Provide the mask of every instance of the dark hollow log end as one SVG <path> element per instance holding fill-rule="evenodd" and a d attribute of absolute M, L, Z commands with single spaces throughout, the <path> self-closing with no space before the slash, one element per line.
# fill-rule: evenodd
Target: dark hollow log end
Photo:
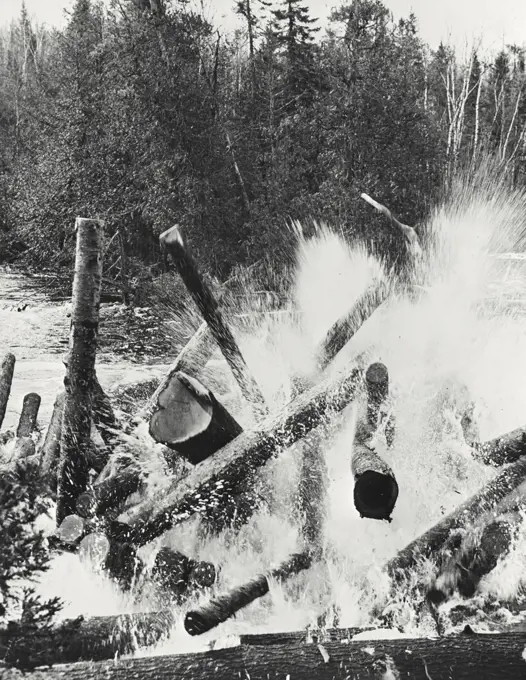
<path fill-rule="evenodd" d="M 355 506 L 361 517 L 382 520 L 390 520 L 392 512 L 395 506 L 398 495 L 398 485 L 395 478 L 389 475 L 369 470 L 356 477 L 354 489 L 354 500 Z"/>

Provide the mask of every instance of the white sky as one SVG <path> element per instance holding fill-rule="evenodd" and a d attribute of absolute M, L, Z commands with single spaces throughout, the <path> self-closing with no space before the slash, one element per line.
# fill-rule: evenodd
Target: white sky
<path fill-rule="evenodd" d="M 436 47 L 440 39 L 449 37 L 460 50 L 469 42 L 482 38 L 483 47 L 491 51 L 496 50 L 506 43 L 526 44 L 526 0 L 385 0 L 384 4 L 391 10 L 396 18 L 407 15 L 412 8 L 418 19 L 421 35 L 432 47 Z M 30 13 L 40 21 L 60 26 L 63 16 L 63 9 L 71 6 L 73 0 L 26 0 L 26 5 Z M 236 25 L 236 19 L 231 11 L 235 0 L 192 0 L 196 3 L 204 3 L 207 15 L 227 29 Z M 320 18 L 323 25 L 332 7 L 341 5 L 340 0 L 303 0 L 311 8 L 311 14 Z M 0 0 L 0 26 L 19 14 L 22 0 Z"/>

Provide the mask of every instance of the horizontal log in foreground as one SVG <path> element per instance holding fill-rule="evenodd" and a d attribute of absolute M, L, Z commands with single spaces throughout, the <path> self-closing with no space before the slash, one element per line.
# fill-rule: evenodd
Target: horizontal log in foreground
<path fill-rule="evenodd" d="M 72 680 L 131 680 L 202 680 L 206 678 L 217 680 L 231 680 L 235 678 L 259 680 L 351 680 L 355 678 L 374 680 L 388 680 L 407 678 L 414 680 L 469 680 L 517 680 L 525 676 L 526 662 L 525 657 L 526 633 L 463 635 L 457 637 L 434 639 L 429 638 L 388 640 L 362 639 L 343 644 L 339 641 L 307 644 L 295 641 L 279 644 L 247 644 L 201 653 L 137 658 L 96 664 L 79 664 L 53 670 L 48 677 Z"/>
<path fill-rule="evenodd" d="M 413 541 L 388 562 L 386 566 L 388 573 L 392 576 L 403 574 L 406 570 L 414 566 L 420 558 L 428 558 L 436 551 L 440 550 L 449 537 L 452 531 L 469 525 L 487 513 L 491 513 L 497 509 L 500 502 L 517 489 L 526 479 L 526 457 L 523 457 L 505 469 L 473 496 L 462 504 L 454 511 L 422 535 Z"/>
<path fill-rule="evenodd" d="M 145 502 L 131 525 L 116 524 L 110 529 L 115 538 L 139 545 L 144 545 L 197 512 L 204 512 L 207 506 L 219 504 L 230 489 L 240 488 L 242 482 L 281 450 L 290 446 L 321 424 L 328 412 L 342 411 L 355 397 L 362 382 L 362 371 L 353 367 L 336 377 L 328 377 L 318 385 L 301 394 L 281 412 L 259 424 L 256 429 L 244 432 L 213 456 L 199 464 L 184 480 L 176 479 L 163 496 L 157 495 L 155 499 Z"/>
<path fill-rule="evenodd" d="M 24 669 L 31 669 L 42 666 L 72 663 L 83 660 L 90 661 L 100 661 L 135 652 L 140 648 L 153 645 L 168 636 L 175 623 L 174 614 L 170 611 L 148 613 L 126 614 L 114 616 L 69 620 L 48 628 L 38 629 L 20 624 L 10 624 L 7 629 L 0 630 L 0 659 L 9 665 Z"/>

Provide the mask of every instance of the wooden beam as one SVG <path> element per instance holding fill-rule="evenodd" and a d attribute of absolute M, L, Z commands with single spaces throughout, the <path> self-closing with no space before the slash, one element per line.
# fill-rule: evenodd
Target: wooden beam
<path fill-rule="evenodd" d="M 349 366 L 341 375 L 328 377 L 319 384 L 300 395 L 281 412 L 270 418 L 253 430 L 244 432 L 213 456 L 202 462 L 182 480 L 176 479 L 164 495 L 145 502 L 131 525 L 125 528 L 121 525 L 114 527 L 115 535 L 138 545 L 143 545 L 156 538 L 176 524 L 185 520 L 196 512 L 203 512 L 206 507 L 221 503 L 221 499 L 233 488 L 239 488 L 242 481 L 276 455 L 306 435 L 313 429 L 322 423 L 328 412 L 334 413 L 343 409 L 354 399 L 362 382 L 360 370 Z"/>
<path fill-rule="evenodd" d="M 330 680 L 410 678 L 414 680 L 474 680 L 517 680 L 524 677 L 526 632 L 503 634 L 475 634 L 441 638 L 396 639 L 392 640 L 361 637 L 343 644 L 339 641 L 303 643 L 263 644 L 241 645 L 200 653 L 146 657 L 92 664 L 82 663 L 52 670 L 50 676 L 70 680 L 89 680 L 101 678 L 108 680 L 127 680 L 134 678 L 145 680 L 189 680 L 246 678 L 260 680 Z"/>
<path fill-rule="evenodd" d="M 11 390 L 12 383 L 16 358 L 12 353 L 7 353 L 3 359 L 0 368 L 0 427 L 1 427 L 4 419 Z"/>
<path fill-rule="evenodd" d="M 58 470 L 57 515 L 57 527 L 66 516 L 74 512 L 77 497 L 86 490 L 89 470 L 88 451 L 90 444 L 92 413 L 92 390 L 96 356 L 102 267 L 102 226 L 98 220 L 76 218 L 77 242 L 71 323 L 70 346 L 65 383 L 65 397 L 62 429 L 60 462 Z"/>
<path fill-rule="evenodd" d="M 231 330 L 224 320 L 218 304 L 211 290 L 207 285 L 195 262 L 185 246 L 177 224 L 160 235 L 160 242 L 168 251 L 182 279 L 200 312 L 210 328 L 211 332 L 230 367 L 235 378 L 245 398 L 256 405 L 259 409 L 264 408 L 265 400 L 257 383 L 248 368 Z"/>

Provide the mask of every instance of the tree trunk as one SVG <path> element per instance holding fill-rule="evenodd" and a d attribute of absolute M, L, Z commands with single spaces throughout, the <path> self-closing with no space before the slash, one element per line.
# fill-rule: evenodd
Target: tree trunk
<path fill-rule="evenodd" d="M 140 465 L 132 463 L 117 473 L 101 480 L 97 480 L 91 488 L 79 495 L 76 501 L 76 510 L 80 517 L 87 518 L 92 518 L 96 516 L 104 516 L 109 512 L 116 511 L 129 496 L 140 489 L 143 479 L 143 473 Z"/>
<path fill-rule="evenodd" d="M 490 513 L 497 508 L 498 504 L 522 484 L 526 479 L 526 457 L 523 457 L 504 470 L 474 495 L 441 521 L 418 538 L 413 541 L 388 562 L 387 567 L 388 573 L 394 577 L 413 567 L 419 558 L 427 558 L 441 549 L 453 530 L 467 526 L 486 513 Z"/>
<path fill-rule="evenodd" d="M 319 384 L 299 396 L 280 413 L 261 424 L 254 430 L 244 432 L 213 456 L 201 463 L 183 480 L 176 480 L 163 497 L 148 501 L 144 504 L 132 526 L 114 526 L 115 534 L 138 545 L 144 545 L 196 512 L 202 512 L 206 507 L 222 502 L 222 498 L 233 488 L 239 488 L 244 479 L 266 463 L 271 458 L 303 437 L 310 431 L 322 423 L 328 412 L 334 413 L 343 409 L 354 399 L 361 384 L 361 372 L 356 368 L 349 369 L 338 377 L 329 377 Z"/>
<path fill-rule="evenodd" d="M 382 283 L 367 290 L 357 302 L 350 312 L 339 319 L 328 332 L 323 342 L 317 352 L 318 360 L 318 366 L 320 370 L 325 369 L 341 350 L 352 338 L 365 322 L 387 299 L 390 291 L 387 284 Z"/>
<path fill-rule="evenodd" d="M 486 442 L 468 442 L 472 449 L 474 457 L 487 465 L 491 465 L 497 467 L 514 462 L 526 454 L 526 428 L 519 428 Z"/>
<path fill-rule="evenodd" d="M 517 680 L 524 677 L 524 649 L 526 645 L 526 632 L 502 634 L 479 634 L 452 636 L 440 639 L 427 638 L 388 640 L 363 638 L 343 644 L 339 641 L 307 644 L 297 642 L 269 645 L 242 645 L 205 652 L 171 656 L 134 658 L 94 665 L 80 664 L 53 671 L 51 677 L 66 677 L 70 680 L 90 680 L 103 677 L 107 680 L 129 680 L 134 677 L 143 680 L 189 680 L 247 678 L 255 680 L 337 680 L 356 678 L 371 680 L 406 678 L 413 680 L 474 680 Z"/>
<path fill-rule="evenodd" d="M 51 627 L 36 629 L 32 626 L 15 623 L 10 623 L 6 629 L 0 631 L 0 657 L 5 663 L 24 669 L 83 661 L 100 661 L 135 652 L 140 648 L 153 645 L 168 635 L 175 622 L 172 611 L 156 612 L 91 618 L 66 621 Z"/>
<path fill-rule="evenodd" d="M 367 394 L 367 418 L 368 424 L 373 433 L 383 426 L 385 430 L 385 435 L 388 446 L 392 446 L 394 442 L 395 430 L 395 423 L 394 416 L 388 412 L 388 407 L 387 402 L 389 395 L 389 378 L 388 371 L 385 365 L 381 363 L 372 363 L 366 371 L 365 382 Z"/>
<path fill-rule="evenodd" d="M 24 396 L 22 411 L 20 416 L 16 434 L 17 437 L 28 437 L 36 430 L 38 412 L 40 407 L 41 397 L 35 393 L 30 393 Z"/>
<path fill-rule="evenodd" d="M 177 452 L 194 465 L 206 459 L 234 439 L 242 432 L 242 428 L 211 392 L 195 379 L 179 371 L 159 394 L 157 400 L 157 407 L 150 420 L 149 431 L 154 440 L 167 446 Z"/>
<path fill-rule="evenodd" d="M 10 353 L 5 355 L 0 368 L 0 427 L 1 427 L 4 419 L 10 394 L 16 359 L 14 355 Z"/>
<path fill-rule="evenodd" d="M 232 617 L 243 608 L 269 592 L 269 579 L 283 580 L 310 567 L 312 563 L 312 555 L 308 551 L 293 555 L 280 565 L 267 573 L 256 577 L 225 594 L 214 598 L 205 604 L 188 612 L 185 617 L 184 625 L 187 632 L 193 636 L 203 634 Z"/>
<path fill-rule="evenodd" d="M 316 431 L 302 441 L 302 454 L 299 489 L 300 510 L 302 518 L 302 531 L 306 549 L 310 550 L 316 559 L 321 558 L 323 547 L 323 534 L 326 512 L 328 478 L 326 464 L 323 449 L 326 439 L 323 432 Z"/>
<path fill-rule="evenodd" d="M 93 380 L 93 390 L 92 394 L 93 408 L 93 419 L 100 431 L 103 439 L 106 444 L 110 444 L 115 440 L 116 434 L 117 420 L 110 401 L 100 384 L 97 377 L 96 373 L 94 373 Z"/>
<path fill-rule="evenodd" d="M 260 408 L 264 407 L 264 399 L 260 389 L 248 368 L 237 343 L 229 327 L 224 320 L 217 302 L 210 289 L 205 283 L 192 257 L 185 247 L 178 227 L 175 226 L 161 234 L 160 241 L 168 250 L 181 277 L 204 319 L 208 323 L 210 330 L 233 373 L 245 398 Z"/>
<path fill-rule="evenodd" d="M 95 368 L 102 268 L 102 233 L 100 221 L 78 218 L 76 223 L 77 241 L 75 272 L 73 287 L 73 304 L 70 343 L 70 351 L 65 382 L 66 392 L 62 427 L 61 452 L 58 474 L 57 513 L 57 526 L 68 515 L 74 512 L 77 497 L 86 490 L 89 470 L 88 453 L 90 442 L 92 411 L 92 391 Z"/>

